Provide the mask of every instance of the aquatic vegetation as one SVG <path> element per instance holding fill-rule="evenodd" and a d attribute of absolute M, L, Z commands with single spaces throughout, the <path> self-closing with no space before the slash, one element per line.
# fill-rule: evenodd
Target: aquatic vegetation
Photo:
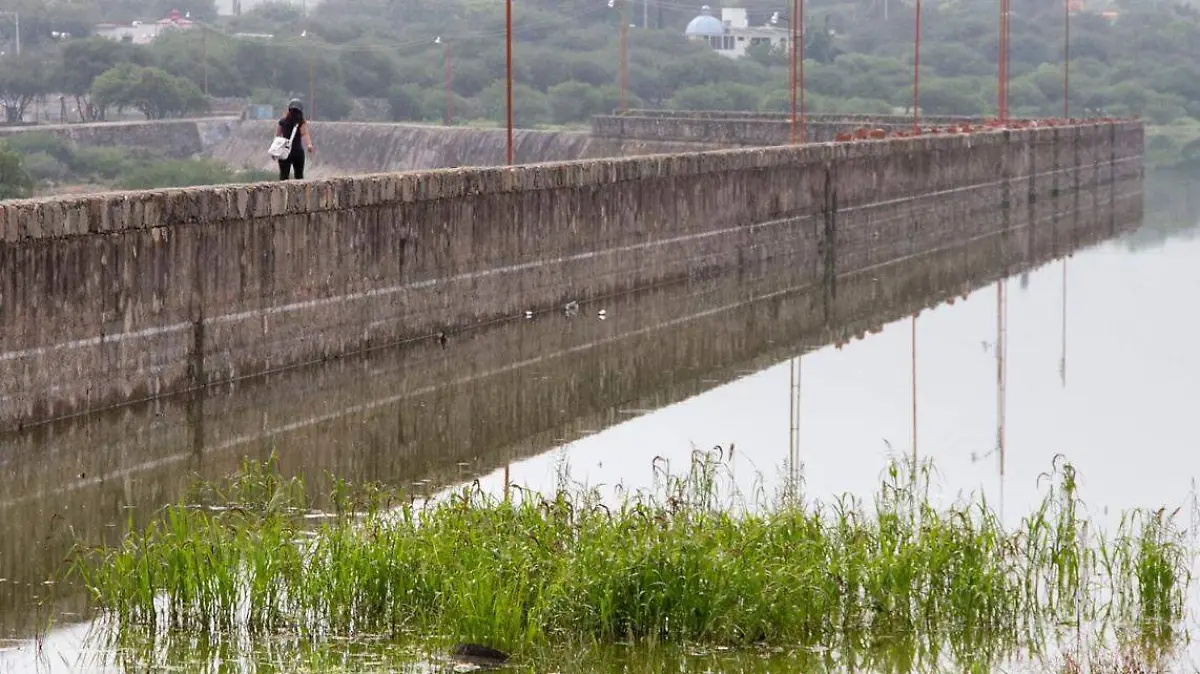
<path fill-rule="evenodd" d="M 808 503 L 789 486 L 774 501 L 741 508 L 736 493 L 724 494 L 720 453 L 698 453 L 682 475 L 659 469 L 655 488 L 606 503 L 598 491 L 562 483 L 555 493 L 543 495 L 515 488 L 509 496 L 491 496 L 474 483 L 436 500 L 417 502 L 376 486 L 334 489 L 332 514 L 322 519 L 307 517 L 303 485 L 280 477 L 272 465 L 252 464 L 225 485 L 209 486 L 141 530 L 132 531 L 118 548 L 85 550 L 74 563 L 97 603 L 125 628 L 319 637 L 368 635 L 486 643 L 509 651 L 530 652 L 564 643 L 681 643 L 733 646 L 816 646 L 848 652 L 885 652 L 901 661 L 880 664 L 895 671 L 947 657 L 971 663 L 1003 649 L 1037 650 L 1042 629 L 1100 623 L 1133 630 L 1150 642 L 1171 641 L 1183 616 L 1191 559 L 1171 513 L 1131 512 L 1111 536 L 1095 530 L 1083 516 L 1072 467 L 1059 461 L 1046 476 L 1044 501 L 1016 530 L 1007 531 L 982 497 L 935 509 L 929 496 L 930 466 L 890 465 L 870 508 L 848 496 L 828 505 Z"/>

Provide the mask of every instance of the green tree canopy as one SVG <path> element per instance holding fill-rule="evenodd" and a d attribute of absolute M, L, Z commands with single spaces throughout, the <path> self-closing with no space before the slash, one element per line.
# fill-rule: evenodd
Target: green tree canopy
<path fill-rule="evenodd" d="M 17 152 L 0 145 L 0 200 L 25 198 L 31 195 L 33 186 L 32 180 L 23 167 L 21 156 Z"/>
<path fill-rule="evenodd" d="M 171 117 L 180 117 L 205 110 L 207 104 L 201 91 L 191 82 L 154 67 L 145 67 L 124 63 L 107 71 L 97 78 L 93 85 L 93 94 L 98 104 L 105 107 L 132 108 L 139 110 L 149 119 L 161 119 Z"/>

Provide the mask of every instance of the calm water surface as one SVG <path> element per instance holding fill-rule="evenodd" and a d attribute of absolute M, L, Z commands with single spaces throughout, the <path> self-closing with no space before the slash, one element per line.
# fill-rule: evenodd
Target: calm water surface
<path fill-rule="evenodd" d="M 1082 496 L 1094 519 L 1112 526 L 1122 508 L 1188 505 L 1200 467 L 1200 435 L 1194 425 L 1200 405 L 1200 228 L 1200 202 L 1181 183 L 1151 179 L 1145 193 L 1145 222 L 1137 231 L 1003 281 L 1007 311 L 999 312 L 995 282 L 908 319 L 894 315 L 878 332 L 835 348 L 818 339 L 789 341 L 785 304 L 766 310 L 748 300 L 785 284 L 787 279 L 751 277 L 698 283 L 654 297 L 585 306 L 574 321 L 523 327 L 511 336 L 467 337 L 445 349 L 425 347 L 334 364 L 317 373 L 210 393 L 205 399 L 159 403 L 0 440 L 0 466 L 9 465 L 0 490 L 0 671 L 130 671 L 147 667 L 122 665 L 86 647 L 85 604 L 76 590 L 40 584 L 61 558 L 70 532 L 94 542 L 115 541 L 131 512 L 138 522 L 157 506 L 178 498 L 189 478 L 228 475 L 243 457 L 279 450 L 283 469 L 312 477 L 325 470 L 354 479 L 377 479 L 431 489 L 476 478 L 488 489 L 501 491 L 505 481 L 552 490 L 562 471 L 590 485 L 650 486 L 655 456 L 682 468 L 694 449 L 734 446 L 734 477 L 742 488 L 774 490 L 790 453 L 800 458 L 807 493 L 814 498 L 873 493 L 888 459 L 913 452 L 914 389 L 917 455 L 933 460 L 940 499 L 980 490 L 1014 523 L 1041 497 L 1037 479 L 1061 453 L 1080 470 Z M 770 653 L 736 661 L 712 660 L 713 654 L 670 652 L 655 656 L 658 670 L 827 670 L 829 663 L 811 654 Z M 339 664 L 372 669 L 391 661 L 384 647 L 371 647 Z M 58 616 L 40 651 L 30 637 L 40 614 Z M 998 385 L 997 337 L 1001 313 L 1006 323 L 1003 396 Z M 629 654 L 605 653 L 600 669 L 634 669 Z M 464 371 L 463 358 L 475 346 L 495 355 L 495 364 L 478 357 Z M 738 349 L 757 340 L 763 342 L 748 360 Z M 1001 406 L 1005 452 L 997 452 Z M 314 654 L 315 671 L 331 664 Z"/>

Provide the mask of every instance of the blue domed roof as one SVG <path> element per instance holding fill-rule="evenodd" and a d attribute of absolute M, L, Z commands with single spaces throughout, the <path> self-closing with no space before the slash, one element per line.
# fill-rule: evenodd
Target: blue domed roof
<path fill-rule="evenodd" d="M 722 21 L 716 17 L 712 16 L 710 7 L 706 5 L 701 8 L 701 14 L 690 21 L 685 30 L 685 36 L 720 36 L 725 34 L 725 27 Z"/>

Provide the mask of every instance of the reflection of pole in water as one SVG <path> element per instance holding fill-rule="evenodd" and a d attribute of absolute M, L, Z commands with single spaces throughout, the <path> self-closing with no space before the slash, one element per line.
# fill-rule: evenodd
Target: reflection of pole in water
<path fill-rule="evenodd" d="M 911 394 L 912 412 L 911 426 L 912 434 L 911 458 L 912 462 L 911 471 L 911 478 L 912 512 L 914 517 L 918 511 L 916 500 L 917 496 L 918 480 L 917 418 L 917 347 L 916 314 L 911 317 L 911 378 L 912 390 Z"/>
<path fill-rule="evenodd" d="M 914 480 L 918 457 L 917 450 L 917 347 L 916 314 L 911 318 L 911 373 L 912 395 L 912 418 L 911 422 L 912 438 L 912 444 L 911 448 L 914 474 Z"/>
<path fill-rule="evenodd" d="M 1003 516 L 1004 479 L 1005 471 L 1005 419 L 1006 387 L 1006 318 L 1007 310 L 1005 292 L 1006 279 L 1001 279 L 997 285 L 997 330 L 996 347 L 997 369 L 997 449 L 999 466 L 1000 486 L 1000 509 Z"/>
<path fill-rule="evenodd" d="M 1065 389 L 1066 383 L 1066 351 L 1067 345 L 1066 341 L 1067 323 L 1067 261 L 1064 257 L 1062 267 L 1062 339 L 1061 354 L 1059 368 L 1059 372 L 1062 385 Z"/>
<path fill-rule="evenodd" d="M 795 357 L 790 362 L 789 411 L 789 429 L 788 492 L 793 497 L 798 495 L 800 476 L 799 460 L 800 452 L 800 412 L 801 372 L 800 357 Z"/>

